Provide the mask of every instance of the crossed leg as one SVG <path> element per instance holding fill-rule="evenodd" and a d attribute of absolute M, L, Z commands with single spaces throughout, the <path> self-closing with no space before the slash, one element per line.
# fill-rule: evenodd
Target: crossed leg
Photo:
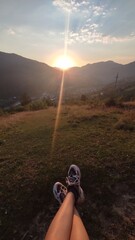
<path fill-rule="evenodd" d="M 46 235 L 45 240 L 89 240 L 89 238 L 85 228 L 79 215 L 75 207 L 74 206 L 75 201 L 74 194 L 71 192 L 69 192 L 66 196 L 63 203 L 62 204 L 55 216 L 50 226 Z"/>
<path fill-rule="evenodd" d="M 74 213 L 73 217 L 72 228 L 70 238 L 70 240 L 89 240 L 89 238 L 86 230 L 82 221 L 78 212 L 76 208 L 74 208 Z"/>

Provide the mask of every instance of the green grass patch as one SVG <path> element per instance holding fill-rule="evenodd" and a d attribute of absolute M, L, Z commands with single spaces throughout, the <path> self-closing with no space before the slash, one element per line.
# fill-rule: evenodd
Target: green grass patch
<path fill-rule="evenodd" d="M 135 168 L 135 136 L 133 131 L 120 131 L 116 126 L 118 122 L 130 115 L 130 120 L 133 121 L 134 117 L 133 110 L 130 113 L 123 110 L 103 108 L 91 109 L 88 105 L 83 106 L 63 106 L 56 135 L 55 144 L 52 152 L 52 143 L 57 109 L 52 107 L 47 109 L 34 112 L 28 112 L 18 113 L 14 115 L 0 118 L 0 176 L 1 190 L 0 194 L 1 208 L 1 240 L 12 239 L 43 239 L 44 234 L 58 207 L 52 193 L 52 187 L 56 180 L 65 183 L 65 179 L 69 165 L 73 163 L 78 164 L 82 172 L 82 186 L 86 194 L 86 203 L 79 208 L 82 217 L 91 239 L 97 240 L 108 239 L 127 239 L 134 234 L 133 226 L 134 204 L 135 195 L 134 194 L 135 184 L 134 180 Z"/>

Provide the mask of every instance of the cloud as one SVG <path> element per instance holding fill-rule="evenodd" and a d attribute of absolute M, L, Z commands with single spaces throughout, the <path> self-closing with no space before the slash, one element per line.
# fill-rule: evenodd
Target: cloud
<path fill-rule="evenodd" d="M 96 3 L 88 1 L 89 0 L 83 0 L 85 1 L 79 0 L 53 0 L 53 5 L 65 11 L 69 11 L 73 13 L 74 12 L 81 12 L 82 14 L 96 16 L 105 16 L 105 15 L 113 10 L 117 10 L 116 9 L 112 9 L 108 10 L 106 6 L 102 4 L 98 5 Z"/>
<path fill-rule="evenodd" d="M 54 0 L 53 5 L 65 11 L 70 11 L 72 15 L 71 21 L 70 24 L 70 30 L 68 34 L 68 40 L 69 44 L 80 43 L 88 43 L 86 44 L 98 43 L 109 44 L 123 42 L 127 42 L 133 40 L 135 40 L 135 35 L 133 31 L 125 26 L 125 31 L 122 23 L 123 23 L 125 16 L 126 15 L 121 15 L 121 17 L 119 17 L 118 5 L 108 5 L 103 2 L 105 1 L 101 1 L 100 4 L 97 4 L 97 1 L 90 1 L 84 0 L 86 1 L 72 0 Z M 63 38 L 64 32 L 62 36 Z"/>
<path fill-rule="evenodd" d="M 63 10 L 67 11 L 74 12 L 80 11 L 83 7 L 88 7 L 90 5 L 89 1 L 85 0 L 86 1 L 69 0 L 54 0 L 53 3 L 53 5 L 58 7 Z"/>
<path fill-rule="evenodd" d="M 106 35 L 102 33 L 97 31 L 98 25 L 94 24 L 93 24 L 88 27 L 90 28 L 81 28 L 79 32 L 75 32 L 71 31 L 69 34 L 69 44 L 82 43 L 92 44 L 93 43 L 100 43 L 107 44 L 127 42 L 130 41 L 135 40 L 135 34 L 133 33 L 132 33 L 129 35 L 122 37 L 117 37 L 109 35 Z"/>
<path fill-rule="evenodd" d="M 12 28 L 11 28 L 7 29 L 8 36 L 9 35 L 16 35 L 16 33 L 14 29 Z"/>
<path fill-rule="evenodd" d="M 102 6 L 94 6 L 92 7 L 93 15 L 98 16 L 103 14 L 104 16 L 105 14 L 104 7 Z"/>
<path fill-rule="evenodd" d="M 92 2 L 87 0 L 81 1 L 83 0 L 53 0 L 53 5 L 65 11 L 71 12 L 72 16 L 70 20 L 70 32 L 68 35 L 69 43 L 78 42 L 82 43 L 84 42 L 91 43 L 104 41 L 102 42 L 107 42 L 106 37 L 103 37 L 103 34 L 101 30 L 103 19 L 104 18 L 111 15 L 116 9 L 112 8 L 108 9 L 107 5 L 102 5 L 104 4 L 97 5 L 96 2 Z"/>

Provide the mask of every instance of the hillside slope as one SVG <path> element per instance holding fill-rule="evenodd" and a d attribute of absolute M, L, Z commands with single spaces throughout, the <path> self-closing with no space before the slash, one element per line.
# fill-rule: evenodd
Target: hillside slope
<path fill-rule="evenodd" d="M 90 86 L 90 84 L 94 87 L 98 88 L 104 86 L 102 85 L 108 84 L 115 81 L 116 75 L 119 74 L 119 79 L 125 79 L 131 77 L 135 77 L 135 62 L 128 64 L 124 65 L 116 63 L 112 61 L 108 61 L 106 62 L 101 62 L 92 64 L 88 64 L 80 68 L 74 68 L 70 69 L 68 73 L 70 81 L 71 83 L 74 79 L 76 81 L 76 85 L 88 87 Z"/>
<path fill-rule="evenodd" d="M 119 80 L 117 83 L 117 85 L 115 82 L 105 86 L 106 87 L 102 89 L 102 92 L 105 98 L 107 95 L 107 97 L 114 96 L 125 101 L 135 100 L 135 77 L 132 78 L 128 78 L 124 80 Z"/>
<path fill-rule="evenodd" d="M 46 64 L 42 63 L 22 57 L 15 54 L 9 54 L 0 52 L 0 98 L 7 98 L 15 96 L 19 96 L 25 92 L 26 92 L 31 96 L 40 95 L 45 92 L 55 92 L 59 86 L 59 78 L 60 72 L 57 70 L 51 67 Z"/>
<path fill-rule="evenodd" d="M 1 233 L 0 231 L 1 240 L 28 240 L 33 239 L 43 240 L 49 224 L 52 220 L 58 208 L 57 202 L 53 196 L 52 189 L 54 182 L 59 181 L 65 184 L 65 179 L 70 164 L 76 164 L 80 167 L 82 174 L 81 185 L 85 192 L 86 200 L 84 204 L 79 209 L 80 214 L 89 233 L 90 239 L 97 240 L 128 240 L 135 239 L 135 230 L 134 226 L 135 214 L 135 144 L 135 112 L 127 110 L 114 108 L 92 108 L 88 105 L 77 106 L 63 106 L 58 129 L 56 135 L 55 146 L 52 153 L 52 141 L 56 116 L 56 108 L 49 108 L 45 110 L 33 112 L 25 112 L 6 116 L 0 118 L 0 185 L 1 192 L 0 199 Z M 128 130 L 127 128 L 130 123 L 133 129 Z M 120 128 L 122 122 L 126 128 Z"/>

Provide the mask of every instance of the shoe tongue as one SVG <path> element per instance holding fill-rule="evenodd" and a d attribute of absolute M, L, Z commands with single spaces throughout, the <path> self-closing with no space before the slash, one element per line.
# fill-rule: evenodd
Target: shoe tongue
<path fill-rule="evenodd" d="M 58 193 L 59 191 L 60 193 L 61 187 L 59 184 L 57 187 Z"/>
<path fill-rule="evenodd" d="M 70 171 L 70 175 L 69 173 L 70 177 L 75 177 L 73 176 L 77 174 L 76 173 L 74 169 L 71 169 Z"/>

